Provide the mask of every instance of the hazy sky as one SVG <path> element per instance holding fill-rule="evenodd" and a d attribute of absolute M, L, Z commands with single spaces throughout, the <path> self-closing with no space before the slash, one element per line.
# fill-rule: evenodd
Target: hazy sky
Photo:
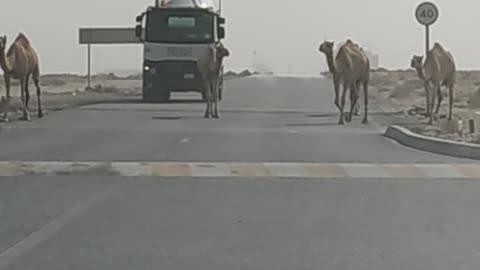
<path fill-rule="evenodd" d="M 275 72 L 286 72 L 289 68 L 292 73 L 316 73 L 326 69 L 325 58 L 317 52 L 319 42 L 325 38 L 339 42 L 347 38 L 351 38 L 376 53 L 380 54 L 380 65 L 390 68 L 408 68 L 411 54 L 424 52 L 424 29 L 415 21 L 413 13 L 418 0 L 281 0 L 224 0 L 224 15 L 227 19 L 227 37 L 224 43 L 231 49 L 232 55 L 226 62 L 227 68 L 240 69 L 252 66 L 252 62 L 270 66 Z M 23 31 L 28 35 L 40 56 L 43 72 L 68 72 L 85 73 L 86 47 L 78 45 L 78 28 L 84 26 L 112 26 L 133 27 L 135 16 L 144 10 L 147 5 L 154 4 L 152 0 L 1 0 L 0 34 L 7 34 L 11 41 L 18 31 Z M 480 8 L 479 0 L 437 0 L 440 10 L 440 19 L 432 28 L 432 40 L 441 42 L 455 57 L 459 69 L 480 68 L 480 53 L 476 52 L 480 39 L 480 35 L 475 32 L 480 19 L 477 15 Z M 141 46 L 104 46 L 93 46 L 93 67 L 95 72 L 107 69 L 136 69 L 141 66 Z M 257 50 L 257 59 L 253 60 L 252 53 Z"/>

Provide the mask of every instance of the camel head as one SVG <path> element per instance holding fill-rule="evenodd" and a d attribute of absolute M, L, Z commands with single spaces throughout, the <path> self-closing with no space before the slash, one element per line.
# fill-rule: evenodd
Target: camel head
<path fill-rule="evenodd" d="M 6 49 L 7 43 L 7 37 L 6 35 L 2 37 L 0 37 L 0 51 L 4 51 Z"/>
<path fill-rule="evenodd" d="M 322 52 L 327 55 L 333 55 L 334 46 L 334 42 L 326 41 L 324 41 L 319 47 L 319 51 Z"/>
<path fill-rule="evenodd" d="M 421 68 L 422 68 L 423 62 L 423 56 L 420 56 L 414 55 L 411 61 L 411 67 L 416 69 Z"/>
<path fill-rule="evenodd" d="M 220 42 L 218 42 L 215 47 L 215 48 L 217 51 L 217 56 L 223 59 L 225 57 L 231 56 L 230 55 L 230 51 Z"/>

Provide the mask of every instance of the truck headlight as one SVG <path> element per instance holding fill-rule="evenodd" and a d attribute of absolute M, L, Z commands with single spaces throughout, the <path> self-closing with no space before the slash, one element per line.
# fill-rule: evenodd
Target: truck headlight
<path fill-rule="evenodd" d="M 151 74 L 155 74 L 156 72 L 155 68 L 147 65 L 144 66 L 144 71 L 149 73 Z"/>

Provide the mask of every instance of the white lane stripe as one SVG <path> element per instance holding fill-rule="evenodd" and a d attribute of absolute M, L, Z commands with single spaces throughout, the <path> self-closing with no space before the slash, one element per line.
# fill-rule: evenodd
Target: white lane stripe
<path fill-rule="evenodd" d="M 390 177 L 383 169 L 383 168 L 376 164 L 358 164 L 352 163 L 350 164 L 340 164 L 341 167 L 352 177 L 365 177 L 386 178 Z"/>
<path fill-rule="evenodd" d="M 151 176 L 152 174 L 151 168 L 152 167 L 147 164 L 138 163 L 122 162 L 115 162 L 111 164 L 111 171 L 119 174 L 123 176 L 133 177 L 142 176 Z"/>
<path fill-rule="evenodd" d="M 103 199 L 112 192 L 115 186 L 111 186 L 104 190 L 95 194 L 86 200 L 65 212 L 65 213 L 38 230 L 34 232 L 22 240 L 0 254 L 0 268 L 6 267 L 42 242 L 48 239 L 74 219 L 83 213 L 95 203 Z"/>

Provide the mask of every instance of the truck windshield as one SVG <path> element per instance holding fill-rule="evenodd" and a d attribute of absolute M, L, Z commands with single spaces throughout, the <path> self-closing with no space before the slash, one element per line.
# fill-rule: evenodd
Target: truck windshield
<path fill-rule="evenodd" d="M 146 24 L 146 41 L 152 42 L 171 43 L 211 43 L 214 39 L 213 35 L 214 31 L 213 19 L 213 15 L 204 11 L 186 10 L 154 10 L 148 13 Z"/>

